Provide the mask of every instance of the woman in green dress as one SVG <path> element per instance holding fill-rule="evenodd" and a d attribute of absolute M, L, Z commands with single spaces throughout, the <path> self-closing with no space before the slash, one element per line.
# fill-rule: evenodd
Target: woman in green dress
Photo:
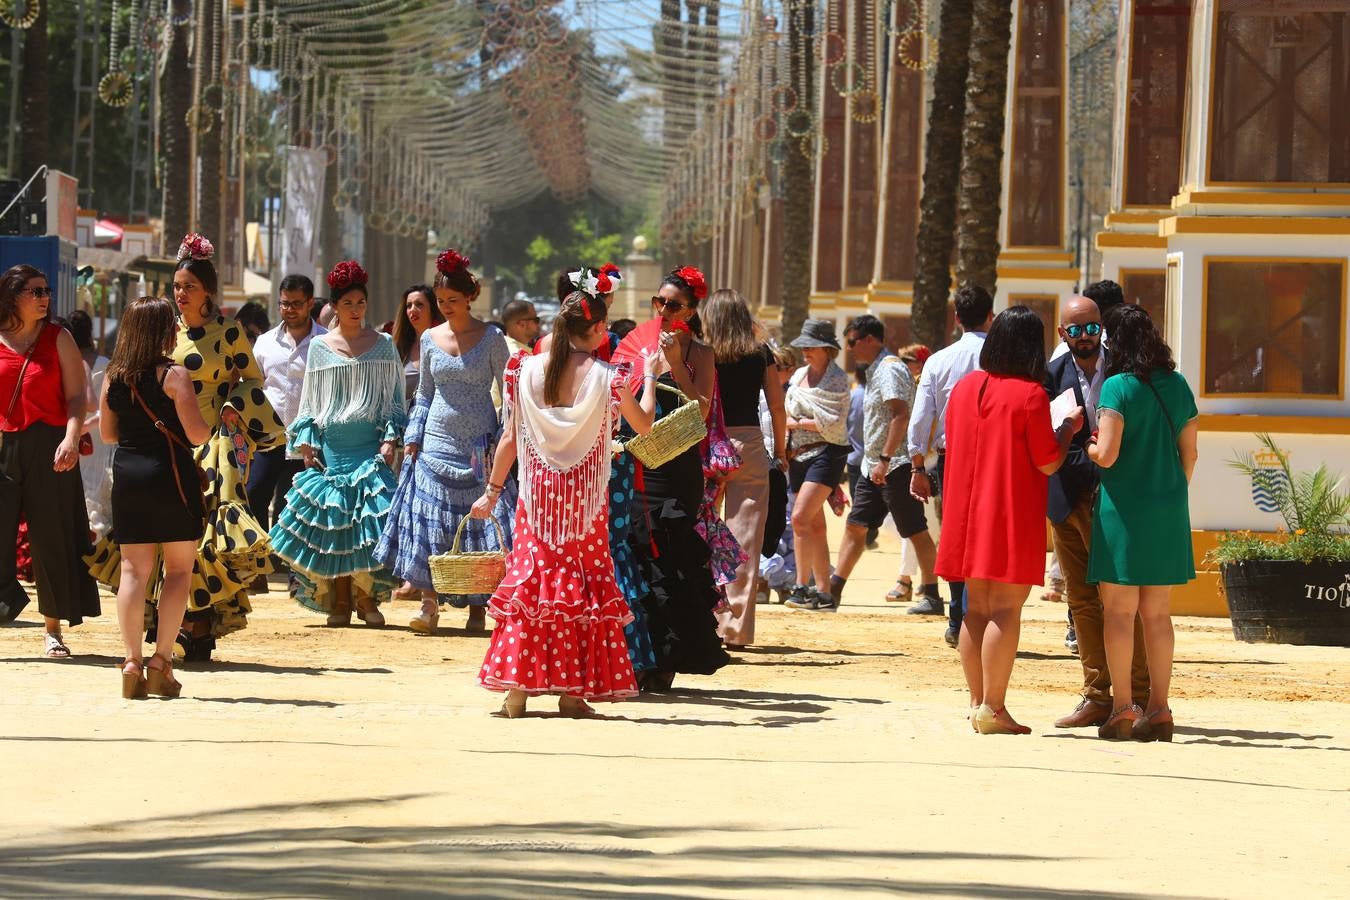
<path fill-rule="evenodd" d="M 1187 583 L 1196 576 L 1190 534 L 1188 486 L 1197 458 L 1197 409 L 1194 395 L 1145 309 L 1130 304 L 1112 315 L 1110 354 L 1098 406 L 1098 431 L 1087 451 L 1100 470 L 1100 491 L 1095 509 L 1087 580 L 1098 584 L 1104 608 L 1105 649 L 1114 692 L 1113 714 L 1099 729 L 1100 737 L 1170 741 L 1174 722 L 1167 704 L 1175 641 L 1169 610 L 1170 586 Z M 1147 710 L 1134 705 L 1130 686 L 1136 612 L 1142 621 L 1151 687 Z"/>

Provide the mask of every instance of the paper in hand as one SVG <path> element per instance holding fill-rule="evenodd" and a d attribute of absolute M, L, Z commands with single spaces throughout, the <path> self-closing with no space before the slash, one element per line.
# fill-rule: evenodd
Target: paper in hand
<path fill-rule="evenodd" d="M 1050 415 L 1052 426 L 1057 427 L 1065 421 L 1071 418 L 1075 410 L 1079 405 L 1073 389 L 1068 388 L 1050 402 Z"/>

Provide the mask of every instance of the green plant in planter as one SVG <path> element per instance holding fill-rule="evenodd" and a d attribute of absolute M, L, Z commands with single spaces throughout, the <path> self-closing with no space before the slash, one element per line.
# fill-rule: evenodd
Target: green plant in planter
<path fill-rule="evenodd" d="M 1313 472 L 1295 475 L 1290 467 L 1288 454 L 1279 448 L 1269 434 L 1256 435 L 1262 445 L 1279 460 L 1279 468 L 1259 467 L 1248 457 L 1236 456 L 1228 465 L 1251 477 L 1254 488 L 1263 489 L 1277 506 L 1288 531 L 1275 540 L 1254 535 L 1249 531 L 1224 534 L 1205 560 L 1219 565 L 1258 560 L 1285 560 L 1303 562 L 1350 562 L 1350 493 L 1341 489 L 1345 479 L 1331 474 L 1324 463 Z"/>

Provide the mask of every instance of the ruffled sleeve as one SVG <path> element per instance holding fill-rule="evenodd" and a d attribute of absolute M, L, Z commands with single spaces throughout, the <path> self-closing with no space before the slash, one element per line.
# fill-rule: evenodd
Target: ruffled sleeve
<path fill-rule="evenodd" d="M 239 411 L 244 426 L 259 449 L 269 449 L 279 445 L 286 435 L 286 429 L 264 393 L 264 377 L 242 328 L 228 322 L 224 330 L 222 352 L 226 371 L 232 371 L 240 377 L 233 385 L 225 403 Z"/>
<path fill-rule="evenodd" d="M 419 374 L 415 400 L 403 437 L 404 444 L 421 446 L 423 439 L 425 427 L 434 394 L 434 377 L 431 371 L 431 350 L 432 339 L 429 333 L 424 333 L 421 339 L 419 359 Z"/>
<path fill-rule="evenodd" d="M 316 382 L 324 377 L 323 371 L 315 365 L 315 353 L 322 353 L 322 341 L 311 340 L 306 358 L 306 371 L 302 386 L 300 402 L 297 411 L 297 416 L 286 430 L 288 454 L 299 455 L 302 447 L 320 448 L 322 430 L 315 419 L 316 411 L 315 406 Z"/>

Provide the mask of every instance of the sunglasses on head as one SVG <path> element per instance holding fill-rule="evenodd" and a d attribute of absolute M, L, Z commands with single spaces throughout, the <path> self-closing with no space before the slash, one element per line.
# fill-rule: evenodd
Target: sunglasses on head
<path fill-rule="evenodd" d="M 53 290 L 49 287 L 38 287 L 36 288 L 28 288 L 24 290 L 34 297 L 39 299 L 53 296 Z"/>
<path fill-rule="evenodd" d="M 658 295 L 651 297 L 651 302 L 663 310 L 668 310 L 672 312 L 677 312 L 688 307 L 688 305 L 674 300 L 667 300 Z"/>
<path fill-rule="evenodd" d="M 1064 330 L 1067 336 L 1071 339 L 1077 339 L 1085 334 L 1094 337 L 1100 335 L 1102 328 L 1101 324 L 1093 322 L 1085 325 L 1073 324 L 1064 326 Z"/>

